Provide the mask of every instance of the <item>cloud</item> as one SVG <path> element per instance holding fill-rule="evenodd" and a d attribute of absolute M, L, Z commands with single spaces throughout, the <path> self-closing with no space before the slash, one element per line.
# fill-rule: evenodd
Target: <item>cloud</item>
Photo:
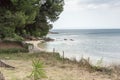
<path fill-rule="evenodd" d="M 78 4 L 81 8 L 82 7 L 90 9 L 103 8 L 109 8 L 120 7 L 120 0 L 79 0 Z"/>
<path fill-rule="evenodd" d="M 60 19 L 56 22 L 54 24 L 55 27 L 63 29 L 61 28 L 81 28 L 85 29 L 94 28 L 120 28 L 120 0 L 65 0 L 65 4 L 63 13 L 60 15 Z"/>
<path fill-rule="evenodd" d="M 80 5 L 79 4 L 79 0 L 73 0 L 75 1 L 71 0 L 65 0 L 65 4 L 64 9 L 65 7 L 66 11 L 77 11 L 79 9 Z"/>
<path fill-rule="evenodd" d="M 93 3 L 91 4 L 100 4 L 107 3 L 116 2 L 120 0 L 79 0 L 80 2 L 89 4 Z"/>
<path fill-rule="evenodd" d="M 68 11 L 69 9 L 74 10 L 79 10 L 92 9 L 102 9 L 115 8 L 119 7 L 120 9 L 120 0 L 65 0 L 65 9 L 66 7 Z"/>

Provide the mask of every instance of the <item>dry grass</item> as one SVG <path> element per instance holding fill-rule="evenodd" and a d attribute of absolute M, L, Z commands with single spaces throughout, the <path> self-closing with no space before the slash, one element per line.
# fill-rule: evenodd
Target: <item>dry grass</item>
<path fill-rule="evenodd" d="M 0 68 L 0 70 L 4 75 L 6 79 L 7 80 L 32 80 L 27 76 L 29 76 L 32 70 L 32 59 L 40 59 L 44 64 L 44 69 L 46 72 L 47 78 L 41 79 L 44 80 L 120 80 L 120 76 L 119 78 L 120 72 L 120 68 L 119 66 L 110 68 L 106 67 L 102 67 L 94 66 L 90 64 L 89 59 L 85 59 L 83 58 L 79 61 L 78 61 L 75 59 L 71 60 L 67 58 L 64 59 L 64 63 L 63 60 L 58 53 L 54 53 L 40 52 L 42 53 L 27 54 L 29 53 L 11 54 L 0 54 L 0 58 L 4 60 L 7 64 L 11 64 L 10 65 L 15 67 L 15 69 L 13 70 L 2 68 Z"/>
<path fill-rule="evenodd" d="M 113 80 L 120 80 L 120 65 L 112 65 L 111 68 L 113 72 L 112 75 Z"/>

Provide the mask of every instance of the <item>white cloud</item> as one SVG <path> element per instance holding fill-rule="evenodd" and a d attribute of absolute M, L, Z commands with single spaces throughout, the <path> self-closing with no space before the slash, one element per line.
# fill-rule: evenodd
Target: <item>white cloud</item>
<path fill-rule="evenodd" d="M 120 7 L 120 0 L 79 0 L 78 4 L 79 6 L 84 8 L 85 9 L 98 9 L 103 8 L 101 9 L 105 8 L 103 9 L 113 8 Z"/>
<path fill-rule="evenodd" d="M 119 0 L 79 0 L 80 3 L 91 4 L 91 3 L 94 4 L 100 4 L 109 3 L 107 4 L 112 3 L 116 3 L 120 2 Z"/>
<path fill-rule="evenodd" d="M 113 28 L 117 27 L 115 28 L 120 28 L 120 14 L 119 16 L 120 12 L 120 0 L 65 0 L 65 4 L 63 13 L 61 14 L 60 19 L 56 22 L 54 24 L 55 28 Z"/>
<path fill-rule="evenodd" d="M 78 6 L 79 0 L 73 0 L 75 1 L 71 0 L 65 0 L 65 7 L 64 5 L 65 10 L 70 11 L 75 11 L 79 10 L 79 6 L 80 8 L 79 4 Z"/>
<path fill-rule="evenodd" d="M 120 9 L 120 0 L 73 0 L 75 1 L 71 0 L 65 0 L 65 7 L 68 11 L 69 10 L 73 11 L 71 10 L 75 11 L 79 10 L 92 9 L 103 9 L 114 8 L 119 7 Z"/>

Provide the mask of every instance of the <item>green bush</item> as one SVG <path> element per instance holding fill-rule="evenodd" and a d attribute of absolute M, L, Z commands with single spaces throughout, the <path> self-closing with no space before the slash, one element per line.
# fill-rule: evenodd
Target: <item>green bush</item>
<path fill-rule="evenodd" d="M 14 34 L 13 39 L 17 41 L 23 41 L 24 39 L 20 36 L 19 36 L 16 34 Z"/>
<path fill-rule="evenodd" d="M 0 49 L 0 53 L 15 53 L 24 52 L 28 52 L 28 49 L 22 48 L 13 48 L 9 49 Z"/>
<path fill-rule="evenodd" d="M 33 67 L 33 69 L 31 74 L 30 77 L 33 77 L 33 80 L 40 80 L 41 78 L 45 78 L 46 77 L 45 72 L 43 68 L 44 68 L 43 65 L 43 63 L 38 60 L 34 60 L 32 61 Z"/>

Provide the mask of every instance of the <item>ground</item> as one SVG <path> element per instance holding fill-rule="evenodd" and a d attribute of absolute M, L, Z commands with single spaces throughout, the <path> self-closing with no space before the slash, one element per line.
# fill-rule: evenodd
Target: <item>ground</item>
<path fill-rule="evenodd" d="M 39 40 L 37 41 L 24 41 L 24 43 L 32 44 L 33 45 L 32 49 L 29 49 L 29 51 L 33 53 L 34 52 L 36 52 L 45 51 L 45 50 L 39 47 L 38 46 L 39 43 L 44 42 L 41 40 L 42 41 Z"/>
<path fill-rule="evenodd" d="M 15 69 L 1 68 L 0 67 L 0 71 L 4 74 L 6 80 L 33 80 L 29 77 L 31 73 L 33 68 L 32 67 L 32 59 L 39 58 L 40 61 L 44 63 L 44 67 L 45 73 L 47 77 L 45 78 L 39 79 L 42 80 L 119 80 L 117 77 L 116 79 L 114 75 L 110 75 L 107 73 L 100 72 L 96 71 L 91 72 L 87 69 L 82 68 L 84 67 L 80 67 L 79 68 L 78 63 L 74 63 L 70 61 L 68 64 L 68 62 L 64 62 L 64 63 L 56 57 L 52 58 L 53 54 L 52 53 L 48 54 L 44 53 L 46 54 L 41 54 L 37 53 L 33 54 L 26 54 L 28 53 L 24 54 L 22 52 L 20 56 L 20 54 L 14 54 L 11 56 L 2 54 L 2 55 L 0 53 L 0 56 L 2 56 L 4 57 L 0 57 L 4 62 L 10 65 L 15 67 Z M 8 56 L 10 57 L 7 57 Z"/>
<path fill-rule="evenodd" d="M 79 69 L 76 67 L 68 67 L 62 68 L 59 66 L 51 66 L 47 65 L 45 68 L 46 73 L 47 77 L 48 78 L 44 78 L 41 80 L 112 80 L 108 75 L 104 75 L 96 72 L 92 73 L 90 73 L 87 71 L 80 69 Z M 4 75 L 6 80 L 30 80 L 28 76 L 30 76 L 31 70 L 32 72 L 32 68 L 31 64 L 32 65 L 31 61 L 14 60 L 13 60 L 8 60 L 10 61 L 5 61 L 8 63 L 12 65 L 15 65 L 13 66 L 17 68 L 13 70 L 9 69 L 2 68 L 0 69 L 1 71 Z"/>

